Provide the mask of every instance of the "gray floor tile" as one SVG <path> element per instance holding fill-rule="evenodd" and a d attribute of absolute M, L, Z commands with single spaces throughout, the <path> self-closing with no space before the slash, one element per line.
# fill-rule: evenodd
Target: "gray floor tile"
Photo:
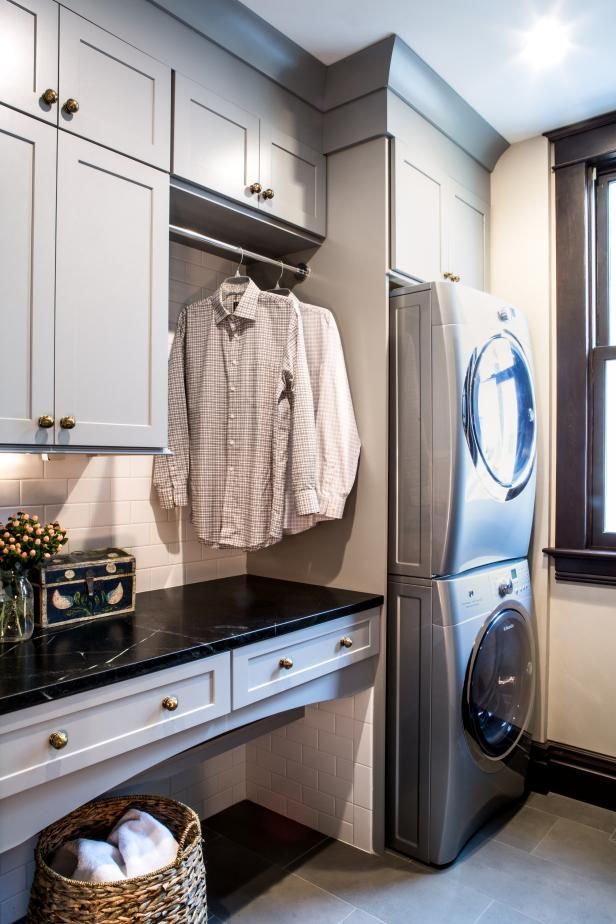
<path fill-rule="evenodd" d="M 616 812 L 553 793 L 545 795 L 536 793 L 531 793 L 527 804 L 537 809 L 608 832 L 616 831 Z"/>
<path fill-rule="evenodd" d="M 377 918 L 372 915 L 357 909 L 352 912 L 350 916 L 344 920 L 343 924 L 384 924 L 381 919 Z"/>
<path fill-rule="evenodd" d="M 461 880 L 440 878 L 434 871 L 390 856 L 376 857 L 337 842 L 330 842 L 301 859 L 292 867 L 298 875 L 382 920 L 386 924 L 453 924 L 474 924 L 481 912 L 489 906 L 490 900 L 486 895 L 466 885 Z"/>
<path fill-rule="evenodd" d="M 536 809 L 525 804 L 512 815 L 502 820 L 500 824 L 495 823 L 493 836 L 498 840 L 509 845 L 529 852 L 533 850 L 545 836 L 553 825 L 558 821 L 557 816 Z"/>
<path fill-rule="evenodd" d="M 233 922 L 246 922 L 246 924 L 307 924 L 312 921 L 321 924 L 340 924 L 349 918 L 349 912 L 353 910 L 347 903 L 295 875 L 281 872 L 281 877 L 266 889 L 244 902 L 240 894 L 237 906 L 225 920 Z"/>
<path fill-rule="evenodd" d="M 536 924 L 536 919 L 531 918 L 502 903 L 494 901 L 480 917 L 476 924 Z"/>
<path fill-rule="evenodd" d="M 607 833 L 566 819 L 559 819 L 534 851 L 535 855 L 570 868 L 590 878 L 612 884 L 616 883 L 616 845 Z"/>
<path fill-rule="evenodd" d="M 479 847 L 472 843 L 453 867 L 441 873 L 444 879 L 454 878 L 545 924 L 616 924 L 616 887 L 583 876 L 573 870 L 497 841 L 479 841 Z"/>

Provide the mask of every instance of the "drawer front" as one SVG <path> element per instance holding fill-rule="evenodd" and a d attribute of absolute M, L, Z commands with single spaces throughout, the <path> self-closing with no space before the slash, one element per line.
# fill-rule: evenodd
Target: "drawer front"
<path fill-rule="evenodd" d="M 297 686 L 318 677 L 377 654 L 379 649 L 379 611 L 373 610 L 368 612 L 340 619 L 274 639 L 248 646 L 233 652 L 233 708 L 237 709 Z"/>
<path fill-rule="evenodd" d="M 225 653 L 170 670 L 148 675 L 144 680 L 148 688 L 76 711 L 73 697 L 67 700 L 67 714 L 43 722 L 7 731 L 0 740 L 0 798 L 44 781 L 82 768 L 222 716 L 230 712 L 230 655 Z M 53 747 L 49 739 L 53 734 L 66 736 L 68 742 L 58 750 Z"/>
<path fill-rule="evenodd" d="M 60 18 L 60 36 L 59 123 L 61 128 L 166 171 L 170 170 L 171 96 L 171 72 L 170 68 L 66 9 L 62 8 Z M 69 99 L 76 100 L 79 108 L 73 113 L 67 111 L 66 104 Z"/>

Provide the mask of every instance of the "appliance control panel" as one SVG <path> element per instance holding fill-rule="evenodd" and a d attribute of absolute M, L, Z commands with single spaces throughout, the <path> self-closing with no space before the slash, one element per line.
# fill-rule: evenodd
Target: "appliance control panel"
<path fill-rule="evenodd" d="M 495 582 L 495 591 L 501 599 L 507 599 L 508 597 L 519 598 L 526 595 L 530 592 L 530 579 L 528 566 L 526 562 L 516 562 L 504 568 L 494 576 Z"/>

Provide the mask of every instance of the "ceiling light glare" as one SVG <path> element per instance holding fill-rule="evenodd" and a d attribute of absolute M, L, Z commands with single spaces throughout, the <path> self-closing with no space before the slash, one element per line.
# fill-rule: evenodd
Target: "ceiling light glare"
<path fill-rule="evenodd" d="M 540 69 L 550 68 L 561 62 L 570 46 L 569 29 L 562 23 L 552 17 L 546 17 L 537 21 L 531 30 L 527 33 L 525 41 L 525 55 L 534 66 Z"/>

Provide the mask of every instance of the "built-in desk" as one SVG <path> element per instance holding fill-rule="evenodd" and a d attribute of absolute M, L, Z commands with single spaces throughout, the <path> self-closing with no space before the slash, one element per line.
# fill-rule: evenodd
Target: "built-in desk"
<path fill-rule="evenodd" d="M 138 595 L 136 614 L 37 633 L 30 642 L 0 648 L 0 853 L 26 840 L 54 819 L 103 792 L 160 763 L 237 729 L 309 704 L 348 695 L 371 684 L 378 646 L 381 596 L 251 576 L 240 576 Z"/>

